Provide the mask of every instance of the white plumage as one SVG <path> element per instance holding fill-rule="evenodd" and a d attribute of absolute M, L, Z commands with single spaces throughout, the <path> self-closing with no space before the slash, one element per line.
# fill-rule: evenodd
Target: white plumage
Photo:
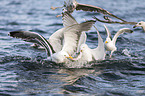
<path fill-rule="evenodd" d="M 112 40 L 111 34 L 106 25 L 104 25 L 105 28 L 107 33 L 107 37 L 105 43 L 105 47 L 106 51 L 111 51 L 110 57 L 111 59 L 111 57 L 113 53 L 113 52 L 117 50 L 117 47 L 115 45 L 117 39 L 119 35 L 124 33 L 125 32 L 130 33 L 134 32 L 130 29 L 128 28 L 123 28 L 118 31 L 114 36 Z"/>
<path fill-rule="evenodd" d="M 27 41 L 40 44 L 42 46 L 45 48 L 49 59 L 57 63 L 62 63 L 67 62 L 68 59 L 66 58 L 73 58 L 70 55 L 74 54 L 77 50 L 77 49 L 79 42 L 80 37 L 82 32 L 84 31 L 88 31 L 92 26 L 95 22 L 96 21 L 90 20 L 92 21 L 87 21 L 80 24 L 74 23 L 76 22 L 74 18 L 68 13 L 67 12 L 63 14 L 64 28 L 60 29 L 51 35 L 48 41 L 41 35 L 37 33 L 33 32 L 23 31 L 16 31 L 10 32 L 10 36 L 14 37 L 21 38 L 26 41 Z"/>
<path fill-rule="evenodd" d="M 80 54 L 75 58 L 73 58 L 73 60 L 81 62 L 89 62 L 95 60 L 104 60 L 105 58 L 105 50 L 103 40 L 100 35 L 99 32 L 95 26 L 94 26 L 97 32 L 98 36 L 98 47 L 93 49 L 89 48 L 87 44 L 86 45 L 84 41 L 84 45 L 83 43 L 80 47 Z M 85 39 L 83 40 L 86 41 L 86 37 L 84 34 L 85 38 L 84 36 Z"/>

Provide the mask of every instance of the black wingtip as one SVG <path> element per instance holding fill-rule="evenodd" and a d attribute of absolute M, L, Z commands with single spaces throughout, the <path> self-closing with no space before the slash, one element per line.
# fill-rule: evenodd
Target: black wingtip
<path fill-rule="evenodd" d="M 94 22 L 95 24 L 96 20 L 87 20 L 90 22 Z"/>
<path fill-rule="evenodd" d="M 22 30 L 18 30 L 16 31 L 12 31 L 8 33 L 9 36 L 14 37 L 15 37 L 16 34 L 22 32 Z"/>
<path fill-rule="evenodd" d="M 131 30 L 131 34 L 132 33 L 135 31 Z"/>
<path fill-rule="evenodd" d="M 64 15 L 69 15 L 71 18 L 72 16 L 69 12 L 65 11 L 66 12 L 62 12 L 62 17 L 66 16 Z"/>
<path fill-rule="evenodd" d="M 11 33 L 10 31 L 8 35 L 12 37 L 14 37 L 15 34 L 19 32 L 16 31 L 11 31 Z"/>

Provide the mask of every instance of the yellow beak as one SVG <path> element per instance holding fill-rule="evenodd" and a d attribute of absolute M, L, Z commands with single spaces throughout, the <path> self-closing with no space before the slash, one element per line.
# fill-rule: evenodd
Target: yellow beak
<path fill-rule="evenodd" d="M 69 57 L 65 57 L 68 58 L 73 59 L 73 58 L 70 54 Z"/>
<path fill-rule="evenodd" d="M 107 41 L 105 41 L 105 44 L 109 42 Z"/>
<path fill-rule="evenodd" d="M 72 58 L 74 57 L 70 56 L 67 58 L 74 59 Z"/>

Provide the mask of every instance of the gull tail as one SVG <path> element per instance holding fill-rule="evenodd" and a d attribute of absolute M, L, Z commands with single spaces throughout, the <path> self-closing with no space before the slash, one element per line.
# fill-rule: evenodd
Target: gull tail
<path fill-rule="evenodd" d="M 54 51 L 52 46 L 51 45 L 43 36 L 39 34 L 34 32 L 24 31 L 11 31 L 13 32 L 9 32 L 9 35 L 12 37 L 20 38 L 25 41 L 29 42 L 36 43 L 44 47 L 47 53 L 47 56 L 50 56 L 54 53 L 56 52 Z"/>

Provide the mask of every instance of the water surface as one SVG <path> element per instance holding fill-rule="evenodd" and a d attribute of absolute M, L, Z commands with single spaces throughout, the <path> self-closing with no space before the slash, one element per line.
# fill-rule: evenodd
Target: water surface
<path fill-rule="evenodd" d="M 63 27 L 61 17 L 57 18 L 54 16 L 61 14 L 61 9 L 57 9 L 55 12 L 50 9 L 51 6 L 62 6 L 64 0 L 0 0 L 0 95 L 10 96 L 23 95 L 25 96 L 30 95 L 35 95 L 40 96 L 57 95 L 61 96 L 66 95 L 77 95 L 94 96 L 92 95 L 101 96 L 141 96 L 145 95 L 145 54 L 145 34 L 141 28 L 133 29 L 132 26 L 133 25 L 106 24 L 113 35 L 121 28 L 131 28 L 135 32 L 131 34 L 124 34 L 119 37 L 116 44 L 118 50 L 113 53 L 113 57 L 109 59 L 107 54 L 106 60 L 102 61 L 91 62 L 88 67 L 76 68 L 67 67 L 61 64 L 57 64 L 44 60 L 47 58 L 44 50 L 40 50 L 30 47 L 31 43 L 25 42 L 19 39 L 16 39 L 8 36 L 9 31 L 20 30 L 33 31 L 38 33 L 42 35 L 46 38 L 49 38 L 50 35 L 58 29 Z M 140 2 L 137 0 L 91 0 L 87 1 L 83 0 L 76 0 L 81 3 L 90 4 L 101 7 L 118 16 L 119 17 L 128 21 L 137 22 L 143 20 L 145 20 L 144 15 L 145 17 L 145 4 L 144 0 L 140 0 Z M 78 22 L 82 22 L 86 19 L 91 19 L 94 15 L 101 19 L 102 14 L 79 11 L 75 11 L 73 15 Z M 97 47 L 97 37 L 96 32 L 94 28 L 87 33 L 88 37 L 87 40 L 87 44 L 92 48 Z M 105 41 L 106 35 L 103 25 L 105 23 L 96 22 L 95 26 L 98 28 L 103 39 Z"/>

